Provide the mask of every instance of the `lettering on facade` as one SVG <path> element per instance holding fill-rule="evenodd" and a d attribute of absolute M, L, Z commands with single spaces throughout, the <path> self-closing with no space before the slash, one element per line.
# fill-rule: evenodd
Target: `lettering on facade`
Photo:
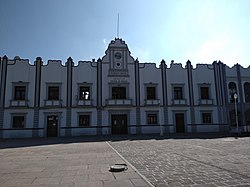
<path fill-rule="evenodd" d="M 110 78 L 110 83 L 127 83 L 128 82 L 127 78 L 123 77 L 115 77 L 111 79 Z"/>
<path fill-rule="evenodd" d="M 114 69 L 110 70 L 109 71 L 109 76 L 128 76 L 128 70 L 115 70 L 117 69 L 113 70 Z"/>

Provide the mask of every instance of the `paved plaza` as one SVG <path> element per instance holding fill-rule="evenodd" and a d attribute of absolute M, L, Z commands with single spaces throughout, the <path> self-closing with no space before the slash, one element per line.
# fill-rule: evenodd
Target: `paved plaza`
<path fill-rule="evenodd" d="M 22 140 L 6 140 L 6 142 L 0 142 L 0 186 L 3 187 L 17 186 L 24 187 L 52 187 L 56 186 L 65 187 L 133 187 L 150 186 L 135 170 L 128 165 L 128 170 L 121 172 L 110 172 L 109 170 L 111 165 L 125 163 L 106 141 L 101 141 L 99 142 L 94 140 L 90 141 L 72 138 L 72 139 L 59 138 L 57 139 L 46 139 L 36 140 L 32 139 Z"/>
<path fill-rule="evenodd" d="M 114 141 L 110 144 L 122 155 L 143 175 L 155 186 L 159 187 L 168 186 L 202 186 L 250 186 L 250 138 L 248 137 L 236 139 L 232 137 L 223 138 L 201 139 L 197 138 L 169 139 L 163 139 L 159 140 L 154 138 L 145 140 L 134 140 Z"/>
<path fill-rule="evenodd" d="M 188 137 L 176 138 L 153 136 L 113 136 L 109 137 L 68 138 L 42 139 L 6 140 L 0 143 L 0 186 L 6 187 L 13 186 L 27 186 L 38 187 L 57 186 L 74 187 L 78 186 L 105 187 L 128 187 L 157 186 L 157 187 L 170 186 L 250 186 L 250 138 L 246 137 L 236 139 L 232 137 L 208 138 L 198 138 Z M 128 170 L 120 172 L 109 172 L 110 166 L 115 164 L 128 164 Z"/>

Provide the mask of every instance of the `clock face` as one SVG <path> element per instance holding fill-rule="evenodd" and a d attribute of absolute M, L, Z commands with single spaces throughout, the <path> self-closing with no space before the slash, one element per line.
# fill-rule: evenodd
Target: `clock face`
<path fill-rule="evenodd" d="M 122 68 L 121 63 L 122 62 L 116 62 L 115 65 L 115 67 L 119 69 Z"/>
<path fill-rule="evenodd" d="M 121 62 L 116 62 L 115 65 L 117 68 L 121 68 Z"/>
<path fill-rule="evenodd" d="M 121 59 L 122 56 L 120 52 L 116 52 L 115 55 L 116 60 L 117 59 Z"/>

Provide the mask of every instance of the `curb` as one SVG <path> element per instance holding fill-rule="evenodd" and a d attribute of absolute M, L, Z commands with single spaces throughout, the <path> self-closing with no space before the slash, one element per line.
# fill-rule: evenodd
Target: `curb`
<path fill-rule="evenodd" d="M 118 156 L 124 160 L 138 175 L 151 187 L 155 187 L 155 186 L 151 184 L 149 180 L 136 169 L 133 165 L 122 156 L 119 152 L 114 149 L 116 148 L 114 148 L 109 144 L 110 143 L 106 141 L 106 142 L 111 149 L 117 154 L 118 154 Z"/>

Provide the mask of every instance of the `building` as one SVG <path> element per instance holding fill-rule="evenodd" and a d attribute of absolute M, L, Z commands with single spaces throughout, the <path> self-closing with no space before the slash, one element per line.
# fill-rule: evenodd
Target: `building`
<path fill-rule="evenodd" d="M 195 69 L 188 60 L 184 69 L 181 64 L 172 62 L 168 68 L 163 59 L 158 69 L 154 63 L 141 63 L 132 57 L 126 43 L 122 39 L 116 38 L 109 45 L 105 56 L 101 59 L 89 61 L 81 61 L 74 63 L 72 58 L 68 58 L 65 64 L 57 60 L 49 60 L 46 65 L 39 56 L 34 63 L 19 58 L 9 59 L 5 56 L 1 58 L 0 107 L 0 138 L 32 137 L 71 136 L 122 134 L 138 134 L 157 133 L 162 134 L 183 133 L 220 132 L 229 132 L 237 127 L 235 107 L 237 107 L 237 114 L 239 128 L 245 132 L 250 132 L 250 68 L 243 68 L 238 64 L 230 68 L 221 62 L 214 62 L 210 64 L 198 64 Z M 237 98 L 233 97 L 237 92 Z"/>

